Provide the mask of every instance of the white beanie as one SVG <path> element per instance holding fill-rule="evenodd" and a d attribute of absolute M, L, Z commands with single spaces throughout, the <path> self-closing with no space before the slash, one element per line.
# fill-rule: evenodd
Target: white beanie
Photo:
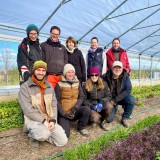
<path fill-rule="evenodd" d="M 112 66 L 113 69 L 115 66 L 118 66 L 122 68 L 123 64 L 122 66 L 122 62 L 119 61 L 115 61 Z"/>
<path fill-rule="evenodd" d="M 74 66 L 70 64 L 66 64 L 64 67 L 63 73 L 64 77 L 68 71 L 74 71 L 75 73 L 75 69 Z"/>

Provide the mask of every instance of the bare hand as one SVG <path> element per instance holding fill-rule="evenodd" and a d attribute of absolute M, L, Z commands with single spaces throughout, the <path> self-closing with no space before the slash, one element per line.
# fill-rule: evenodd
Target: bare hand
<path fill-rule="evenodd" d="M 55 123 L 54 122 L 50 122 L 48 126 L 48 129 L 51 130 L 55 128 Z"/>

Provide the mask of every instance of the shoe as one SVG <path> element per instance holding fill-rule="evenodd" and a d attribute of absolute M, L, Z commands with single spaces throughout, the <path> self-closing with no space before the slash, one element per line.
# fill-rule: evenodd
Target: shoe
<path fill-rule="evenodd" d="M 84 136 L 89 136 L 89 133 L 87 129 L 83 129 L 81 130 L 77 130 Z"/>
<path fill-rule="evenodd" d="M 93 127 L 96 127 L 97 125 L 98 124 L 94 122 L 90 125 Z"/>
<path fill-rule="evenodd" d="M 23 126 L 23 131 L 24 133 L 28 133 L 29 132 L 26 125 Z"/>
<path fill-rule="evenodd" d="M 109 129 L 106 125 L 106 121 L 104 120 L 103 122 L 102 120 L 101 127 L 104 131 L 108 131 Z"/>
<path fill-rule="evenodd" d="M 39 148 L 39 146 L 40 142 L 32 138 L 30 138 L 29 142 L 30 146 L 35 148 Z"/>
<path fill-rule="evenodd" d="M 122 119 L 121 122 L 124 127 L 128 128 L 129 126 L 129 120 L 127 119 Z"/>

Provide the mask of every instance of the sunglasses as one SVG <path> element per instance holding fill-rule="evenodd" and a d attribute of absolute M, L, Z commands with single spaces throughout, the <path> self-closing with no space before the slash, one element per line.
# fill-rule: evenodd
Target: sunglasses
<path fill-rule="evenodd" d="M 95 76 L 96 77 L 100 76 L 97 74 L 93 74 L 89 76 L 93 77 Z"/>

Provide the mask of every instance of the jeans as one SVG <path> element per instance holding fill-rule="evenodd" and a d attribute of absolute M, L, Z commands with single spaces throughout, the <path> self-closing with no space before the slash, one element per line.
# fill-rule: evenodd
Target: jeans
<path fill-rule="evenodd" d="M 123 114 L 122 115 L 122 119 L 128 119 L 132 113 L 134 106 L 135 102 L 135 98 L 131 95 L 126 96 L 123 100 L 122 100 L 117 103 L 117 105 L 122 105 L 124 110 Z M 110 114 L 108 119 L 107 120 L 108 123 L 112 122 L 114 118 L 117 111 L 117 107 L 116 105 L 113 109 L 111 114 Z"/>

